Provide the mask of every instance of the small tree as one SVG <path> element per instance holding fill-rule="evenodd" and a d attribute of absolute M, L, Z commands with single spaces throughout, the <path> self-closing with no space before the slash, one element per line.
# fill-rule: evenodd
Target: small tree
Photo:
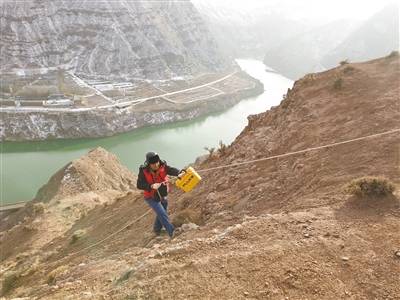
<path fill-rule="evenodd" d="M 340 61 L 339 65 L 340 64 L 342 66 L 348 64 L 349 64 L 349 62 L 347 58 L 346 60 Z"/>

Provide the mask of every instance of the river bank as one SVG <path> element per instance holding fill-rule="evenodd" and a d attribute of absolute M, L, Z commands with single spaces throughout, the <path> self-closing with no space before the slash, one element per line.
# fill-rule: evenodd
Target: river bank
<path fill-rule="evenodd" d="M 6 109 L 0 110 L 0 141 L 29 141 L 57 139 L 94 138 L 110 136 L 147 126 L 158 125 L 197 118 L 204 115 L 224 110 L 244 99 L 261 94 L 264 90 L 263 84 L 258 80 L 253 78 L 241 70 L 223 81 L 190 89 L 168 93 L 168 97 L 162 95 L 131 103 L 124 103 L 100 107 L 94 107 L 90 109 Z M 198 97 L 203 93 L 211 88 L 217 91 L 208 96 Z M 171 95 L 177 97 L 177 101 L 171 99 Z"/>

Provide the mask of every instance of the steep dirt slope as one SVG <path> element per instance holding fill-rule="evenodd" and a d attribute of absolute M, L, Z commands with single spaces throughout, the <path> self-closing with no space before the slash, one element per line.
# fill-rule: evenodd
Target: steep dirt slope
<path fill-rule="evenodd" d="M 231 145 L 194 165 L 203 177 L 203 181 L 192 193 L 184 194 L 175 190 L 170 196 L 172 219 L 183 216 L 201 226 L 195 229 L 183 226 L 182 233 L 170 242 L 166 237 L 152 238 L 150 230 L 154 216 L 148 213 L 140 192 L 134 189 L 121 192 L 112 199 L 94 207 L 60 234 L 56 235 L 30 253 L 18 250 L 2 259 L 2 280 L 14 274 L 13 286 L 6 296 L 48 299 L 400 299 L 400 260 L 396 253 L 400 248 L 400 213 L 399 134 L 391 134 L 288 157 L 212 171 L 201 171 L 211 167 L 261 158 L 387 131 L 400 127 L 399 95 L 400 61 L 397 55 L 363 63 L 345 65 L 323 73 L 311 74 L 296 82 L 280 105 L 265 113 L 249 117 L 249 124 Z M 366 175 L 382 175 L 393 181 L 398 189 L 393 196 L 377 199 L 355 198 L 342 194 L 342 186 L 354 178 Z M 11 246 L 7 241 L 14 228 L 2 232 L 1 245 L 4 250 Z M 136 219 L 132 225 L 98 245 L 87 249 Z M 83 230 L 85 234 L 74 240 L 77 230 Z M 72 197 L 67 196 L 60 200 L 59 206 Z"/>
<path fill-rule="evenodd" d="M 26 204 L 24 208 L 17 212 L 7 216 L 1 220 L 0 229 L 2 233 L 0 258 L 2 259 L 29 251 L 36 251 L 72 227 L 73 224 L 97 206 L 113 202 L 118 195 L 122 195 L 136 185 L 136 177 L 125 167 L 120 164 L 116 156 L 101 148 L 97 148 L 91 151 L 86 155 L 68 164 L 51 177 L 48 183 L 39 190 L 34 200 Z"/>
<path fill-rule="evenodd" d="M 197 168 L 205 169 L 210 167 L 266 157 L 351 139 L 382 132 L 400 127 L 400 75 L 399 56 L 375 60 L 363 63 L 345 65 L 322 73 L 311 74 L 296 82 L 280 105 L 267 112 L 249 117 L 249 124 L 226 151 L 226 153 L 208 161 Z M 355 177 L 369 175 L 384 175 L 399 183 L 399 134 L 391 134 L 380 138 L 361 141 L 332 148 L 280 159 L 257 163 L 231 169 L 217 170 L 206 176 L 204 184 L 191 197 L 195 198 L 213 189 L 217 195 L 229 202 L 235 197 L 241 200 L 232 202 L 244 204 L 238 210 L 246 209 L 250 212 L 269 210 L 290 210 L 328 203 L 329 199 L 308 203 L 307 199 L 322 194 L 337 195 L 343 184 Z M 334 88 L 338 81 L 342 88 Z"/>

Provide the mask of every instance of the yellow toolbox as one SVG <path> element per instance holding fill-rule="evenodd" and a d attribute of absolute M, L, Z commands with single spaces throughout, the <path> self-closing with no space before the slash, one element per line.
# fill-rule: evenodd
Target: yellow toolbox
<path fill-rule="evenodd" d="M 191 167 L 190 167 L 186 169 L 186 173 L 183 175 L 181 179 L 178 178 L 175 183 L 176 186 L 186 192 L 190 192 L 201 180 L 201 178 L 199 174 Z"/>

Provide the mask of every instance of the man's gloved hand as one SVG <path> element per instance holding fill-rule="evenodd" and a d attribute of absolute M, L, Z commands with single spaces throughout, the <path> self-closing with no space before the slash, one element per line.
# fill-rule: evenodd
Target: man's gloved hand
<path fill-rule="evenodd" d="M 152 189 L 157 190 L 161 185 L 161 183 L 155 183 L 151 185 L 151 187 Z"/>
<path fill-rule="evenodd" d="M 177 178 L 178 177 L 180 180 L 182 176 L 183 177 L 186 172 L 183 170 L 178 174 Z"/>

